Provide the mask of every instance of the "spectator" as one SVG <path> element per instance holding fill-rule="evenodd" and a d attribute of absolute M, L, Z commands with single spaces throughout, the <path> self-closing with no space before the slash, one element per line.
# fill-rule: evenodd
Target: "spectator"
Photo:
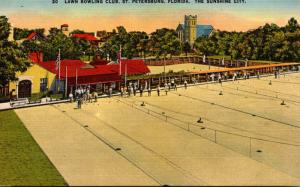
<path fill-rule="evenodd" d="M 157 95 L 160 96 L 160 88 L 158 84 L 157 89 Z"/>
<path fill-rule="evenodd" d="M 165 87 L 164 88 L 166 95 L 168 95 L 168 87 L 167 83 L 165 83 Z"/>
<path fill-rule="evenodd" d="M 73 95 L 71 91 L 69 94 L 69 98 L 71 103 L 73 102 Z"/>
<path fill-rule="evenodd" d="M 144 96 L 143 95 L 143 87 L 141 85 L 139 90 L 140 92 L 140 97 Z"/>
<path fill-rule="evenodd" d="M 110 85 L 109 92 L 109 97 L 113 96 L 112 95 L 112 87 Z"/>
<path fill-rule="evenodd" d="M 151 88 L 149 84 L 148 91 L 148 96 L 151 96 Z"/>

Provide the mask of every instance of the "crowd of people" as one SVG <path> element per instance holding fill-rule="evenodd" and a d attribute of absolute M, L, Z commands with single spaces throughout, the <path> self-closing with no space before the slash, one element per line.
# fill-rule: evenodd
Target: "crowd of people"
<path fill-rule="evenodd" d="M 138 82 L 129 82 L 128 86 L 122 86 L 120 92 L 121 97 L 126 97 L 136 96 L 138 93 L 141 98 L 144 94 L 146 92 L 148 96 L 151 96 L 152 91 L 155 91 L 155 89 L 151 89 L 151 85 L 147 84 L 147 82 L 144 84 L 138 84 Z M 97 102 L 98 94 L 97 92 L 90 92 L 90 87 L 89 86 L 85 87 L 80 87 L 75 90 L 75 95 L 74 97 L 72 91 L 69 95 L 70 102 L 77 101 L 77 108 L 81 108 L 82 103 L 87 102 Z M 222 86 L 222 81 L 225 80 L 225 81 L 230 80 L 235 81 L 239 78 L 240 79 L 250 79 L 250 72 L 234 72 L 230 77 L 226 71 L 225 73 L 213 73 L 209 75 L 207 81 L 210 81 L 220 83 Z M 161 90 L 164 90 L 166 97 L 171 90 L 177 91 L 177 86 L 176 81 L 173 77 L 170 81 L 166 81 L 162 87 L 158 84 L 156 87 L 157 96 L 161 96 Z M 112 97 L 113 92 L 113 88 L 110 86 L 108 89 L 108 97 Z M 184 89 L 188 89 L 188 81 L 185 79 L 183 83 Z M 274 71 L 275 78 L 279 78 L 280 74 L 280 71 Z M 194 76 L 191 80 L 191 84 L 196 84 L 197 80 Z M 258 70 L 255 74 L 258 80 L 260 78 L 260 73 Z"/>
<path fill-rule="evenodd" d="M 95 102 L 97 102 L 98 97 L 98 93 L 96 92 L 90 92 L 90 87 L 88 86 L 86 87 L 80 87 L 75 90 L 75 95 L 74 97 L 72 90 L 69 94 L 69 98 L 70 102 L 72 102 L 76 101 L 77 103 L 77 108 L 80 109 L 81 109 L 81 107 L 84 102 L 88 102 L 90 103 L 94 101 Z"/>

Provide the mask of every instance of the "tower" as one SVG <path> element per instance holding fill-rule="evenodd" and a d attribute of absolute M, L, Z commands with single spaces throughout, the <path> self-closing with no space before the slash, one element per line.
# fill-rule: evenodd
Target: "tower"
<path fill-rule="evenodd" d="M 192 47 L 197 37 L 197 15 L 194 16 L 190 15 L 185 15 L 184 26 L 185 24 L 184 38 L 185 42 L 188 42 Z"/>
<path fill-rule="evenodd" d="M 62 25 L 61 26 L 61 31 L 67 36 L 69 36 L 69 25 L 68 24 L 64 24 Z"/>

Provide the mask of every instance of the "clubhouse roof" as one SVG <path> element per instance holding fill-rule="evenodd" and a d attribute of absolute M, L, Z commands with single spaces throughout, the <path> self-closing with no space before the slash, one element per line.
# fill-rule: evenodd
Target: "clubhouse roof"
<path fill-rule="evenodd" d="M 66 60 L 61 60 L 60 72 L 60 78 L 64 79 L 68 78 L 68 82 L 71 84 L 75 83 L 76 76 L 77 78 L 77 84 L 95 84 L 99 83 L 120 82 L 122 81 L 122 76 L 127 75 L 129 76 L 134 75 L 146 74 L 150 72 L 149 68 L 146 65 L 143 60 L 137 59 L 132 60 L 130 59 L 121 59 L 121 76 L 120 73 L 120 64 L 109 64 L 108 61 L 102 60 L 100 64 L 95 62 L 91 63 L 86 63 L 80 60 L 70 60 L 64 59 Z M 32 53 L 28 56 L 32 62 L 51 72 L 56 74 L 57 79 L 59 76 L 59 72 L 56 66 L 56 61 L 43 61 L 42 53 Z"/>

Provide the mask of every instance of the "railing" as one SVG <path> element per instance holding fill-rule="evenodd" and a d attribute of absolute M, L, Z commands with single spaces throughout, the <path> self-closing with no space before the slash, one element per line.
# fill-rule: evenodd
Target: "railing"
<path fill-rule="evenodd" d="M 296 144 L 288 142 L 272 140 L 268 139 L 251 136 L 230 132 L 224 130 L 220 130 L 213 128 L 207 126 L 206 122 L 210 120 L 205 119 L 201 119 L 204 121 L 195 122 L 195 123 L 182 120 L 169 115 L 163 112 L 159 112 L 134 103 L 128 103 L 123 100 L 117 99 L 117 100 L 126 105 L 156 118 L 179 128 L 188 132 L 194 135 L 199 136 L 217 144 L 249 157 L 255 159 L 259 161 L 270 162 L 271 165 L 274 160 L 278 163 L 282 162 L 282 168 L 287 160 L 283 159 L 275 154 L 282 154 L 282 152 L 290 152 L 293 154 L 293 158 L 289 157 L 289 161 L 295 160 L 299 161 L 300 155 L 300 144 Z M 273 156 L 270 160 L 266 161 L 261 158 L 260 154 L 270 155 Z M 276 167 L 281 167 L 281 165 L 276 165 Z M 276 138 L 272 137 L 274 139 Z"/>
<path fill-rule="evenodd" d="M 245 60 L 232 60 L 217 58 L 213 58 L 207 57 L 204 61 L 202 56 L 190 56 L 186 57 L 175 57 L 171 58 L 151 59 L 145 59 L 145 63 L 149 66 L 156 66 L 171 65 L 189 63 L 202 64 L 215 66 L 222 67 L 239 67 L 252 66 L 266 64 L 266 63 L 255 62 L 249 61 L 248 60 L 247 64 Z"/>

